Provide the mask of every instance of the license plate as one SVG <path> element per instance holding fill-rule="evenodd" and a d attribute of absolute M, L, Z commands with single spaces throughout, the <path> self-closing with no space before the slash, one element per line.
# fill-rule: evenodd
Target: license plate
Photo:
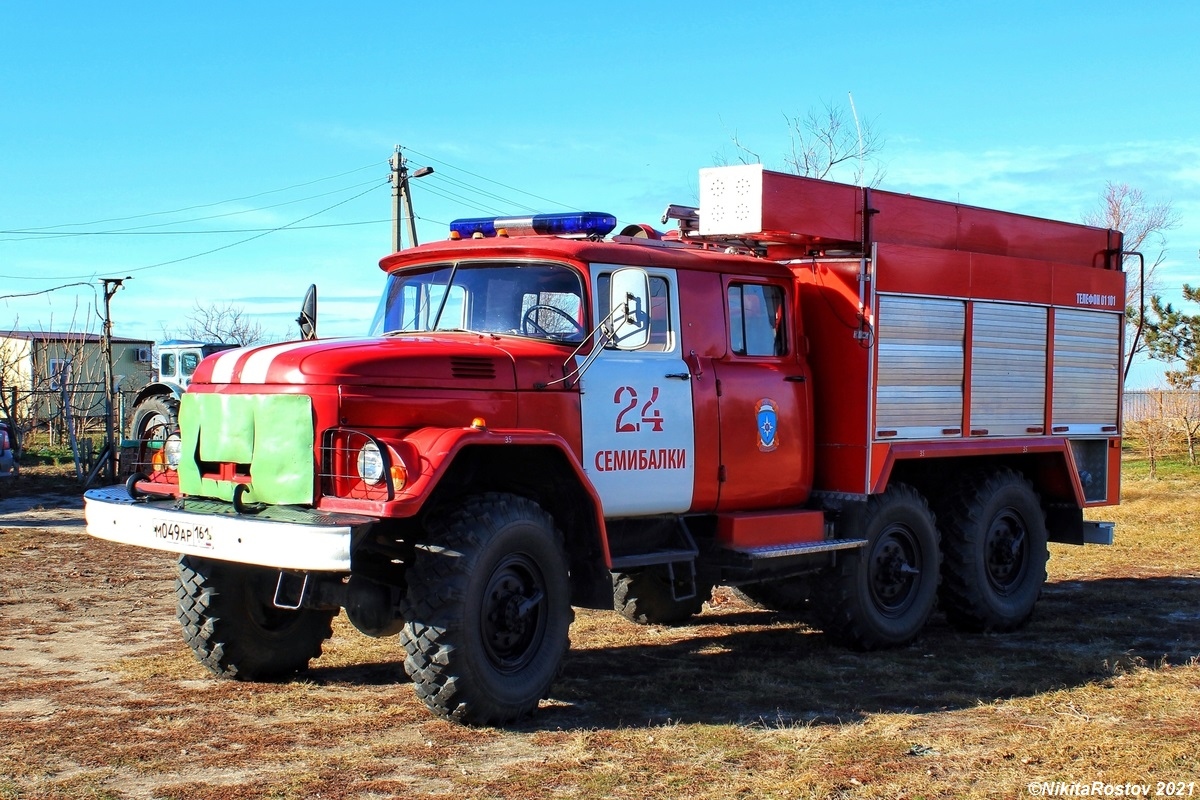
<path fill-rule="evenodd" d="M 153 534 L 156 539 L 168 542 L 181 546 L 209 550 L 213 549 L 213 538 L 209 525 L 165 520 L 153 520 Z"/>

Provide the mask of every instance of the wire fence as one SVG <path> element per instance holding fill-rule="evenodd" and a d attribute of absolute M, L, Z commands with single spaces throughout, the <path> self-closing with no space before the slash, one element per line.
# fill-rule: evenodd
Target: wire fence
<path fill-rule="evenodd" d="M 1200 418 L 1200 391 L 1190 390 L 1137 390 L 1124 392 L 1123 417 L 1125 423 L 1136 423 L 1154 419 L 1178 417 L 1193 419 Z"/>
<path fill-rule="evenodd" d="M 66 444 L 72 431 L 78 436 L 97 434 L 103 435 L 105 431 L 106 407 L 102 382 L 78 382 L 70 385 L 65 392 L 61 389 L 37 389 L 17 394 L 6 407 L 18 410 L 15 421 L 22 433 L 42 431 L 51 445 Z M 123 437 L 133 406 L 136 390 L 118 391 L 113 411 L 114 436 L 118 441 Z"/>

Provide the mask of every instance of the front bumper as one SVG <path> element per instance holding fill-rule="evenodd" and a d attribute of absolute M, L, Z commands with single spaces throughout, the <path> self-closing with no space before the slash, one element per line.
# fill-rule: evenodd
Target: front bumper
<path fill-rule="evenodd" d="M 215 500 L 142 497 L 132 500 L 122 485 L 89 490 L 85 495 L 85 516 L 88 534 L 101 539 L 165 551 L 203 556 L 211 559 L 290 570 L 350 572 L 352 543 L 378 520 L 371 517 L 342 513 L 328 513 L 292 506 L 269 506 L 254 515 L 238 514 L 230 503 Z"/>

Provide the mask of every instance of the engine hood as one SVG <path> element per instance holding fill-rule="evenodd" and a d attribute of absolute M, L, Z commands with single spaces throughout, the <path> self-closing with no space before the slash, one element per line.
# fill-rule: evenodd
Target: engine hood
<path fill-rule="evenodd" d="M 470 333 L 416 334 L 375 338 L 313 340 L 236 349 L 204 359 L 193 378 L 193 384 L 359 385 L 453 389 L 482 388 L 500 390 L 517 388 L 519 372 L 523 377 L 521 384 L 560 377 L 564 356 L 560 347 L 525 339 L 486 336 Z"/>

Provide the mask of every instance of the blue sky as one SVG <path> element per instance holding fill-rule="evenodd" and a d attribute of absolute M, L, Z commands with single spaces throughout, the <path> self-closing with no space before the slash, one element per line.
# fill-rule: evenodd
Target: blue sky
<path fill-rule="evenodd" d="M 133 276 L 112 301 L 116 335 L 159 339 L 199 304 L 234 303 L 256 317 L 274 338 L 292 337 L 299 300 L 310 282 L 320 287 L 322 336 L 365 331 L 382 278 L 376 262 L 389 251 L 391 201 L 386 161 L 396 143 L 405 146 L 412 166 L 432 164 L 437 172 L 413 186 L 421 241 L 445 237 L 445 223 L 456 217 L 576 208 L 612 212 L 623 222 L 657 221 L 667 203 L 695 203 L 698 169 L 734 156 L 733 135 L 779 169 L 789 140 L 785 118 L 853 97 L 856 109 L 884 137 L 885 189 L 1075 221 L 1097 205 L 1106 181 L 1129 183 L 1180 212 L 1159 279 L 1169 297 L 1185 282 L 1200 282 L 1200 60 L 1197 56 L 1200 5 L 1189 2 L 819 3 L 802 2 L 578 3 L 224 3 L 28 3 L 0 0 L 0 295 L 43 293 L 0 299 L 0 327 L 98 330 L 96 278 Z M 1154 369 L 1139 369 L 1133 384 L 1154 383 Z"/>

